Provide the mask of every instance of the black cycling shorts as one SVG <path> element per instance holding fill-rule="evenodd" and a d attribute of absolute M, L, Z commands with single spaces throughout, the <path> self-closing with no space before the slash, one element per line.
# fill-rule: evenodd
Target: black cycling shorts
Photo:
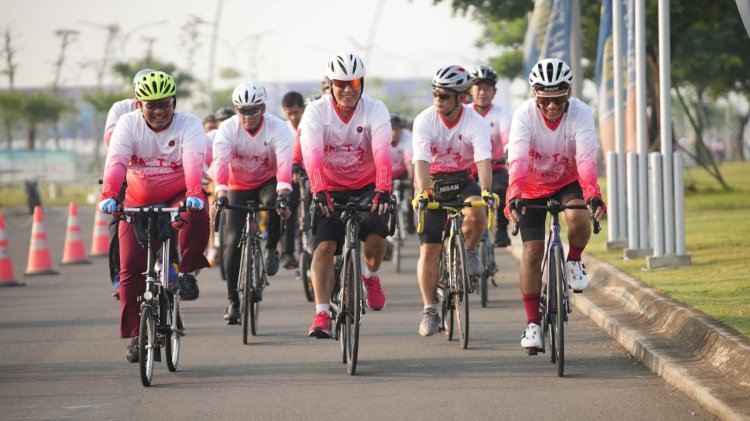
<path fill-rule="evenodd" d="M 546 233 L 546 222 L 548 211 L 541 209 L 528 209 L 527 207 L 525 214 L 521 217 L 519 225 L 521 236 L 524 243 L 529 241 L 544 240 Z M 546 205 L 549 198 L 554 198 L 565 206 L 570 200 L 583 199 L 582 189 L 578 181 L 576 181 L 567 185 L 554 194 L 546 197 L 534 199 L 524 199 L 525 204 Z"/>
<path fill-rule="evenodd" d="M 443 210 L 439 210 L 433 211 L 429 210 L 424 212 L 424 219 L 423 232 L 419 234 L 420 244 L 441 244 L 443 241 L 444 231 L 446 227 L 447 212 Z M 474 196 L 481 196 L 481 189 L 478 183 L 472 179 L 468 179 L 461 187 L 457 194 L 465 199 Z"/>

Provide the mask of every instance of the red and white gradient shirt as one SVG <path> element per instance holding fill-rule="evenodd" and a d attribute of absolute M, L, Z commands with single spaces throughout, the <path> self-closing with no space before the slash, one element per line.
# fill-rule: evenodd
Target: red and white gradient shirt
<path fill-rule="evenodd" d="M 401 132 L 398 144 L 390 148 L 392 164 L 392 174 L 393 178 L 399 178 L 405 175 L 408 170 L 408 166 L 411 162 L 413 156 L 412 141 L 412 135 L 407 129 L 401 129 Z"/>
<path fill-rule="evenodd" d="M 481 116 L 463 104 L 461 113 L 457 121 L 451 125 L 445 120 L 444 116 L 435 111 L 433 105 L 420 113 L 415 119 L 413 127 L 413 161 L 425 161 L 431 163 L 430 174 L 453 172 L 470 170 L 475 162 L 491 159 L 492 155 L 489 127 Z"/>
<path fill-rule="evenodd" d="M 104 136 L 104 142 L 106 147 L 108 148 L 115 125 L 120 117 L 137 109 L 137 99 L 131 98 L 115 102 L 108 112 L 105 123 Z"/>
<path fill-rule="evenodd" d="M 289 129 L 292 133 L 295 139 L 294 146 L 292 161 L 293 165 L 298 165 L 303 169 L 305 168 L 304 163 L 300 141 L 300 131 L 299 127 L 295 128 L 290 121 L 287 121 L 287 125 Z"/>
<path fill-rule="evenodd" d="M 186 112 L 175 111 L 173 119 L 167 128 L 157 133 L 148 126 L 140 110 L 124 114 L 117 122 L 110 142 L 104 172 L 102 199 L 117 197 L 125 176 L 128 185 L 124 202 L 125 206 L 139 206 L 167 202 L 183 192 L 187 191 L 186 196 L 201 196 L 201 178 L 206 149 L 206 137 L 199 118 Z"/>
<path fill-rule="evenodd" d="M 494 104 L 490 104 L 484 115 L 481 109 L 477 108 L 473 102 L 469 107 L 483 117 L 485 121 L 489 124 L 490 136 L 492 148 L 492 161 L 505 161 L 505 152 L 508 144 L 511 121 L 512 117 L 510 113 L 503 108 Z M 493 170 L 500 168 L 504 168 L 505 164 L 492 163 Z"/>
<path fill-rule="evenodd" d="M 292 153 L 294 142 L 293 134 L 289 130 L 286 122 L 265 112 L 255 134 L 251 134 L 244 128 L 236 115 L 222 122 L 213 143 L 215 191 L 226 190 L 254 190 L 261 187 L 264 183 L 275 176 L 277 181 L 276 190 L 291 190 Z"/>
<path fill-rule="evenodd" d="M 391 130 L 389 111 L 382 102 L 363 94 L 357 104 L 348 121 L 343 120 L 331 95 L 325 95 L 307 106 L 300 122 L 301 135 L 300 140 L 304 162 L 311 185 L 311 192 L 357 190 L 375 182 L 376 190 L 391 192 L 392 168 L 390 152 Z"/>
<path fill-rule="evenodd" d="M 507 193 L 507 199 L 517 198 L 532 199 L 550 196 L 574 181 L 579 181 L 583 192 L 584 200 L 594 197 L 602 198 L 597 180 L 597 160 L 598 138 L 591 109 L 577 98 L 570 98 L 567 112 L 563 116 L 557 128 L 553 130 L 548 127 L 541 112 L 538 108 L 535 99 L 531 98 L 518 107 L 513 116 L 509 141 L 509 187 Z"/>

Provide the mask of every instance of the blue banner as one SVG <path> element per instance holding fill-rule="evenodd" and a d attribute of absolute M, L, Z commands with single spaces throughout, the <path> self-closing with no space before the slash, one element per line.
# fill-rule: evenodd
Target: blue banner
<path fill-rule="evenodd" d="M 533 9 L 526 35 L 524 41 L 524 52 L 523 56 L 524 68 L 524 77 L 528 76 L 533 65 L 540 59 L 540 55 L 546 38 L 553 0 L 535 0 Z"/>
<path fill-rule="evenodd" d="M 569 64 L 572 64 L 571 57 L 571 0 L 554 0 L 552 6 L 546 33 L 542 49 L 540 53 L 540 58 L 557 58 L 562 60 Z"/>

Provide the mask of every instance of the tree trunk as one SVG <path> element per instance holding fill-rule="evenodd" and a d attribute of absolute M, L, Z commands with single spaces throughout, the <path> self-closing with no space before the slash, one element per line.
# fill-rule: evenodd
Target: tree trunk
<path fill-rule="evenodd" d="M 31 151 L 35 150 L 36 136 L 36 129 L 35 125 L 29 125 L 27 129 L 27 150 Z"/>
<path fill-rule="evenodd" d="M 743 161 L 749 160 L 748 159 L 744 145 L 744 132 L 745 128 L 750 120 L 750 111 L 744 115 L 737 116 L 737 124 L 735 133 L 732 140 L 729 143 L 729 147 L 731 148 L 734 155 L 733 156 L 737 157 Z"/>

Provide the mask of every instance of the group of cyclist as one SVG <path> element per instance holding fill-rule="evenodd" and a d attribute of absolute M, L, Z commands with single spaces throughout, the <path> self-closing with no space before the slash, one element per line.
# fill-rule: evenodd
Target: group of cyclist
<path fill-rule="evenodd" d="M 601 218 L 606 213 L 597 182 L 597 137 L 590 108 L 569 94 L 573 75 L 566 62 L 546 58 L 535 65 L 528 79 L 534 95 L 511 114 L 493 103 L 498 75 L 485 65 L 470 72 L 456 64 L 439 69 L 432 78 L 433 105 L 417 115 L 410 132 L 401 116 L 391 114 L 383 102 L 364 94 L 365 67 L 361 58 L 352 52 L 333 55 L 327 64 L 322 96 L 305 100 L 295 91 L 281 99 L 286 122 L 266 111 L 266 88 L 253 82 L 238 85 L 232 93 L 232 106 L 205 120 L 175 109 L 177 88 L 169 74 L 146 68 L 134 78 L 134 99 L 125 100 L 121 113 L 107 130 L 108 151 L 99 208 L 104 213 L 117 212 L 119 204 L 131 207 L 182 202 L 191 212 L 184 212 L 179 230 L 179 292 L 183 301 L 199 298 L 195 272 L 210 265 L 204 254 L 209 240 L 209 208 L 204 188 L 214 195 L 212 212 L 226 204 L 241 205 L 252 199 L 278 210 L 267 214 L 265 267 L 270 277 L 280 269 L 278 242 L 282 241 L 283 267 L 295 268 L 296 209 L 300 198 L 300 176 L 309 180 L 309 199 L 315 205 L 311 273 L 316 306 L 308 335 L 317 338 L 332 338 L 330 302 L 334 279 L 334 261 L 344 241 L 344 224 L 332 203 L 355 197 L 372 204 L 359 231 L 364 263 L 362 277 L 368 309 L 382 311 L 387 303 L 379 271 L 387 250 L 387 219 L 392 203 L 393 179 L 401 179 L 400 188 L 413 188 L 412 210 L 428 201 L 484 201 L 487 208 L 504 207 L 497 219 L 496 246 L 509 246 L 508 220 L 519 225 L 524 248 L 519 279 L 528 322 L 520 346 L 540 346 L 539 309 L 545 214 L 524 207 L 527 203 L 543 202 L 553 197 L 564 203 L 588 204 L 588 211 L 567 210 L 565 214 L 570 244 L 566 267 L 572 289 L 582 291 L 589 282 L 580 256 L 590 237 L 589 217 Z M 144 292 L 143 266 L 146 258 L 131 224 L 120 223 L 120 264 L 121 338 L 130 338 L 127 361 L 137 362 L 138 299 Z M 424 305 L 418 331 L 423 337 L 435 334 L 441 326 L 435 301 L 446 214 L 425 212 L 416 275 Z M 224 318 L 229 325 L 239 323 L 237 284 L 240 260 L 238 245 L 246 213 L 235 209 L 225 211 L 225 248 L 219 251 L 227 278 L 228 305 Z M 468 272 L 476 275 L 483 270 L 477 247 L 488 225 L 486 208 L 468 207 L 462 210 Z M 414 215 L 405 219 L 407 232 L 415 232 Z M 283 240 L 279 229 L 283 220 L 289 221 Z M 212 181 L 213 189 L 202 185 L 204 175 Z M 120 192 L 125 178 L 128 184 L 124 196 Z"/>

